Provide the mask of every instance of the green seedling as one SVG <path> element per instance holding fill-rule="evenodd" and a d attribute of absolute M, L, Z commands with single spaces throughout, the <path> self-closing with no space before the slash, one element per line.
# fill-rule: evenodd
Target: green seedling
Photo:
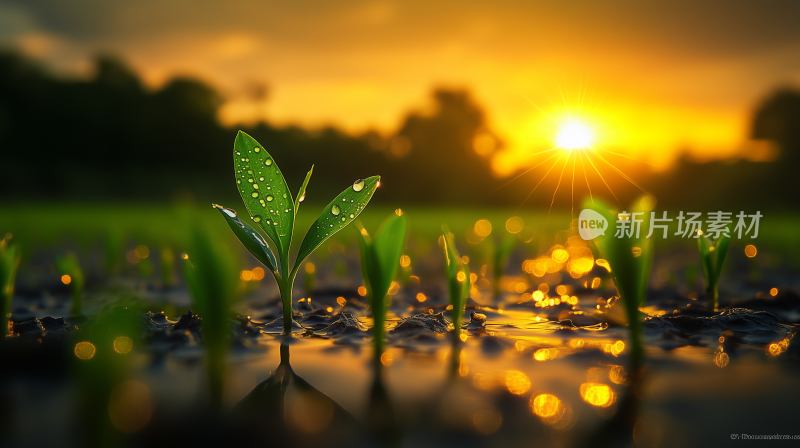
<path fill-rule="evenodd" d="M 9 233 L 3 240 L 0 240 L 0 301 L 0 314 L 1 312 L 0 321 L 0 341 L 4 340 L 9 332 L 9 315 L 11 308 L 11 303 L 13 299 L 15 279 L 20 260 L 20 256 L 16 246 L 11 246 L 9 241 L 11 237 Z"/>
<path fill-rule="evenodd" d="M 309 171 L 296 196 L 293 196 L 277 164 L 264 147 L 246 133 L 240 131 L 235 139 L 233 152 L 235 177 L 238 189 L 251 218 L 264 232 L 276 249 L 277 258 L 263 236 L 252 227 L 239 219 L 235 211 L 215 204 L 234 233 L 249 251 L 270 270 L 278 284 L 282 300 L 284 332 L 289 334 L 292 329 L 292 289 L 298 270 L 304 260 L 325 241 L 352 222 L 363 211 L 379 184 L 380 175 L 357 180 L 327 205 L 303 239 L 293 267 L 289 268 L 289 255 L 297 212 L 306 195 L 306 188 L 314 167 Z"/>
<path fill-rule="evenodd" d="M 493 253 L 492 262 L 494 284 L 493 288 L 494 296 L 498 298 L 501 294 L 501 280 L 509 259 L 510 255 L 514 248 L 515 240 L 514 235 L 506 234 L 498 247 L 495 247 Z"/>
<path fill-rule="evenodd" d="M 196 228 L 193 233 L 189 253 L 184 255 L 184 275 L 192 300 L 193 309 L 202 319 L 202 334 L 207 356 L 207 366 L 212 405 L 218 409 L 222 404 L 224 372 L 224 360 L 227 349 L 227 339 L 229 334 L 230 310 L 235 297 L 239 281 L 237 268 L 228 250 L 212 243 L 212 239 Z"/>
<path fill-rule="evenodd" d="M 631 344 L 632 361 L 635 366 L 640 366 L 643 357 L 642 325 L 639 315 L 639 307 L 644 305 L 652 263 L 653 252 L 650 239 L 645 238 L 646 231 L 641 231 L 638 238 L 634 236 L 630 237 L 625 236 L 620 238 L 616 236 L 617 221 L 618 215 L 607 206 L 597 201 L 587 202 L 583 206 L 601 214 L 608 221 L 608 229 L 605 233 L 594 240 L 597 247 L 602 257 L 607 260 L 611 268 L 611 275 L 625 309 L 631 334 Z M 644 220 L 641 225 L 641 229 L 647 229 L 648 222 L 647 218 L 649 214 L 645 212 L 641 216 Z"/>
<path fill-rule="evenodd" d="M 718 282 L 723 265 L 728 251 L 730 239 L 730 229 L 727 228 L 728 236 L 721 232 L 716 240 L 712 240 L 705 235 L 701 235 L 698 239 L 698 247 L 701 257 L 702 268 L 709 302 L 708 307 L 713 310 L 718 308 L 719 304 Z"/>
<path fill-rule="evenodd" d="M 449 291 L 449 300 L 452 307 L 451 314 L 451 318 L 454 325 L 454 333 L 457 338 L 460 334 L 461 325 L 467 298 L 468 298 L 471 285 L 470 272 L 468 265 L 462 262 L 462 259 L 455 245 L 453 235 L 446 226 L 442 227 L 444 233 L 441 238 L 445 259 L 445 269 L 448 281 Z"/>
<path fill-rule="evenodd" d="M 397 273 L 400 258 L 405 248 L 406 240 L 406 220 L 400 213 L 386 219 L 375 234 L 375 238 L 371 239 L 365 228 L 358 223 L 360 229 L 359 236 L 359 246 L 361 258 L 361 268 L 365 286 L 371 307 L 374 321 L 373 328 L 376 364 L 380 364 L 380 357 L 383 352 L 386 314 L 390 305 L 390 300 L 388 293 L 391 284 Z"/>
<path fill-rule="evenodd" d="M 60 258 L 56 262 L 58 270 L 62 275 L 61 281 L 66 284 L 70 292 L 72 300 L 71 307 L 71 315 L 77 316 L 82 314 L 82 299 L 85 281 L 83 272 L 79 264 L 77 257 L 72 252 Z"/>

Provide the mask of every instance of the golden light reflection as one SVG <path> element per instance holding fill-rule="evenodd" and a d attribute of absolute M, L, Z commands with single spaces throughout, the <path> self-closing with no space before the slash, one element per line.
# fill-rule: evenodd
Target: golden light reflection
<path fill-rule="evenodd" d="M 313 263 L 309 262 L 305 264 L 305 272 L 309 274 L 311 274 L 315 272 L 315 266 Z"/>
<path fill-rule="evenodd" d="M 133 342 L 130 337 L 124 336 L 118 336 L 114 341 L 114 350 L 118 353 L 123 354 L 127 354 L 132 350 Z"/>
<path fill-rule="evenodd" d="M 411 262 L 411 260 L 409 256 L 407 255 L 402 255 L 400 259 L 400 265 L 405 268 L 410 266 Z"/>
<path fill-rule="evenodd" d="M 387 292 L 388 295 L 394 295 L 398 293 L 400 289 L 400 284 L 393 280 Z"/>
<path fill-rule="evenodd" d="M 596 262 L 597 265 L 606 269 L 609 273 L 611 272 L 611 268 L 610 265 L 607 260 L 603 259 L 597 259 Z"/>
<path fill-rule="evenodd" d="M 592 289 L 596 289 L 600 286 L 601 282 L 601 280 L 599 277 L 595 277 L 592 281 L 591 286 Z"/>
<path fill-rule="evenodd" d="M 509 233 L 516 234 L 520 232 L 523 229 L 524 223 L 521 217 L 510 217 L 506 222 L 506 229 Z"/>
<path fill-rule="evenodd" d="M 505 382 L 507 388 L 513 395 L 523 395 L 530 389 L 531 383 L 528 377 L 523 372 L 514 370 L 516 371 L 510 371 L 506 373 Z"/>
<path fill-rule="evenodd" d="M 125 433 L 132 433 L 141 430 L 150 420 L 152 413 L 152 403 L 150 391 L 148 387 L 142 383 L 135 381 L 124 381 L 112 390 L 109 406 L 109 417 L 116 428 Z"/>
<path fill-rule="evenodd" d="M 601 407 L 607 407 L 614 403 L 616 399 L 616 395 L 608 385 L 600 383 L 585 383 L 580 386 L 580 395 L 584 401 L 594 406 Z"/>
<path fill-rule="evenodd" d="M 477 221 L 474 227 L 474 231 L 480 238 L 484 238 L 491 234 L 492 230 L 492 224 L 488 220 L 482 219 Z"/>
<path fill-rule="evenodd" d="M 66 285 L 70 284 L 72 280 L 70 275 L 62 275 L 61 278 L 62 283 Z"/>
<path fill-rule="evenodd" d="M 242 272 L 241 270 L 240 276 L 241 280 L 245 281 L 249 281 L 253 280 L 253 275 L 251 271 L 249 270 L 243 270 Z"/>
<path fill-rule="evenodd" d="M 726 367 L 729 363 L 729 357 L 727 353 L 723 352 L 721 346 L 719 350 L 715 355 L 714 358 L 714 362 L 716 366 L 722 368 Z"/>
<path fill-rule="evenodd" d="M 92 343 L 85 341 L 77 343 L 75 347 L 74 352 L 77 357 L 82 360 L 89 360 L 96 354 L 96 348 Z"/>
<path fill-rule="evenodd" d="M 252 269 L 253 279 L 257 281 L 261 281 L 264 277 L 265 273 L 264 269 L 260 267 L 255 267 L 257 268 Z"/>
<path fill-rule="evenodd" d="M 337 297 L 337 300 L 336 298 L 338 304 L 343 307 L 344 306 L 346 305 L 347 301 L 345 298 L 340 296 L 341 297 Z"/>
<path fill-rule="evenodd" d="M 423 293 L 421 292 L 416 295 L 416 297 L 417 301 L 421 303 L 425 302 L 427 300 L 427 296 Z"/>
<path fill-rule="evenodd" d="M 360 296 L 366 296 L 367 292 L 366 288 L 364 286 L 360 286 L 357 291 Z"/>
<path fill-rule="evenodd" d="M 539 417 L 543 423 L 547 424 L 556 429 L 564 429 L 570 426 L 574 421 L 571 407 L 552 394 L 535 394 L 530 398 L 529 406 L 533 414 Z"/>
<path fill-rule="evenodd" d="M 380 358 L 381 362 L 384 366 L 390 366 L 393 362 L 393 355 L 389 352 L 384 352 L 381 356 Z"/>
<path fill-rule="evenodd" d="M 609 378 L 613 383 L 618 384 L 624 384 L 627 379 L 627 374 L 622 366 L 615 365 L 610 367 L 609 374 Z"/>
<path fill-rule="evenodd" d="M 778 293 L 779 292 L 777 288 L 771 288 L 769 292 L 771 296 L 776 297 Z"/>
<path fill-rule="evenodd" d="M 748 258 L 752 258 L 756 256 L 757 254 L 757 250 L 756 246 L 752 245 L 747 245 L 744 250 L 745 254 Z"/>

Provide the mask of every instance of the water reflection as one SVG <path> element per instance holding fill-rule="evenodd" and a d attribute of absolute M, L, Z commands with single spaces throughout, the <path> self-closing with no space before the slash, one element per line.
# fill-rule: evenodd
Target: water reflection
<path fill-rule="evenodd" d="M 325 394 L 315 388 L 295 373 L 290 364 L 290 340 L 287 336 L 280 345 L 280 364 L 270 377 L 258 385 L 236 405 L 234 412 L 247 438 L 251 440 L 271 441 L 277 443 L 293 442 L 303 445 L 325 441 L 328 447 L 335 441 L 345 441 L 356 431 L 356 421 L 345 409 Z"/>

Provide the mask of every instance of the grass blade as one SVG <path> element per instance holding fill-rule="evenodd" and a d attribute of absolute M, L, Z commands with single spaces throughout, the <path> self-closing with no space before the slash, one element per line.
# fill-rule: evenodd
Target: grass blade
<path fill-rule="evenodd" d="M 371 198 L 377 187 L 381 176 L 373 176 L 364 180 L 359 180 L 339 194 L 332 202 L 325 207 L 318 218 L 311 227 L 305 236 L 296 259 L 294 269 L 296 270 L 300 263 L 327 239 L 351 223 L 363 210 Z"/>

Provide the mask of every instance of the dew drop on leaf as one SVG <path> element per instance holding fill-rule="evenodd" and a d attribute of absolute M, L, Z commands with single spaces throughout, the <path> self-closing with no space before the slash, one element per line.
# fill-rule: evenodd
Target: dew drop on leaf
<path fill-rule="evenodd" d="M 339 215 L 341 210 L 339 206 L 334 204 L 331 209 L 331 213 L 334 215 Z"/>
<path fill-rule="evenodd" d="M 241 184 L 241 181 L 242 180 L 238 179 L 236 180 L 237 184 Z"/>
<path fill-rule="evenodd" d="M 267 158 L 265 161 L 265 165 L 267 166 L 271 166 L 273 162 L 271 158 Z"/>
<path fill-rule="evenodd" d="M 274 198 L 272 197 L 274 196 L 268 195 L 266 198 L 267 201 L 269 202 L 273 201 Z"/>
<path fill-rule="evenodd" d="M 255 147 L 254 150 L 254 152 L 259 153 L 261 149 L 260 147 Z"/>
<path fill-rule="evenodd" d="M 258 223 L 259 222 L 262 220 L 261 216 L 255 215 L 257 216 L 252 217 L 252 219 L 253 221 Z"/>
<path fill-rule="evenodd" d="M 260 181 L 264 181 L 264 177 L 260 177 L 259 180 Z"/>
<path fill-rule="evenodd" d="M 298 200 L 298 202 L 303 202 L 305 198 L 305 193 L 303 193 Z"/>
<path fill-rule="evenodd" d="M 349 215 L 352 220 L 354 218 L 354 214 L 350 213 L 352 214 Z"/>
<path fill-rule="evenodd" d="M 361 191 L 364 188 L 365 182 L 363 179 L 357 179 L 353 184 L 353 190 L 357 192 Z"/>
<path fill-rule="evenodd" d="M 254 198 L 256 198 L 260 195 L 259 194 L 258 192 L 254 192 L 250 195 Z"/>
<path fill-rule="evenodd" d="M 285 192 L 283 195 L 283 198 L 287 198 L 287 194 Z"/>
<path fill-rule="evenodd" d="M 253 184 L 253 188 L 257 190 L 260 188 L 258 184 Z"/>

